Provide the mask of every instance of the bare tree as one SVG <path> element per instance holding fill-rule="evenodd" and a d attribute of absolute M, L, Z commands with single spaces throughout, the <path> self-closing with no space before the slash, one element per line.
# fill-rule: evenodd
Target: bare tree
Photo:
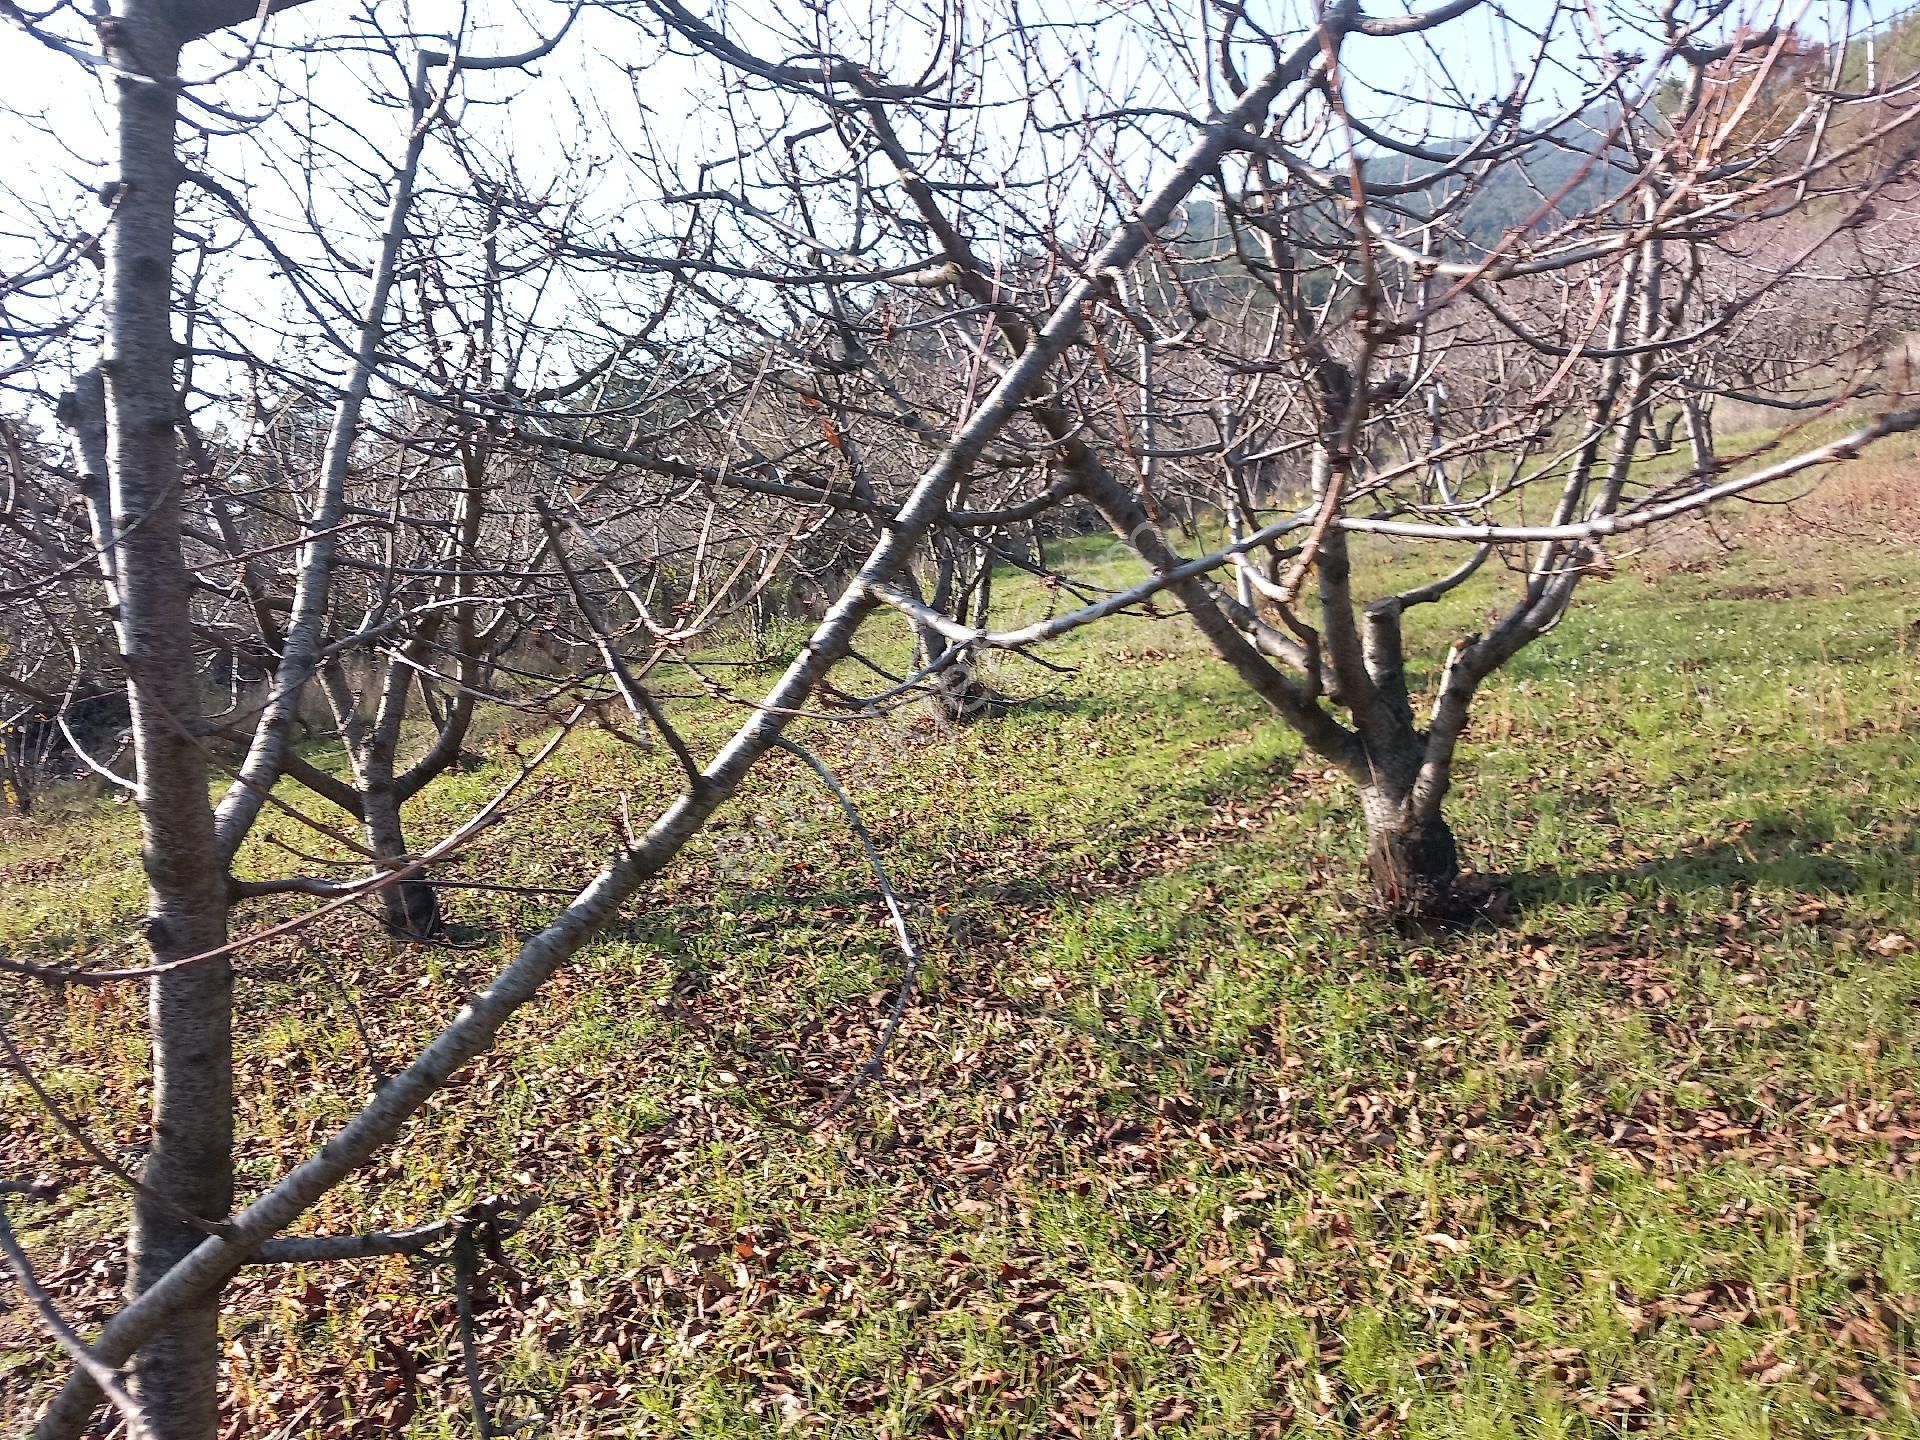
<path fill-rule="evenodd" d="M 1475 689 L 1562 615 L 1607 542 L 1846 455 L 1920 416 L 1888 407 L 1839 440 L 1735 471 L 1706 432 L 1693 470 L 1656 480 L 1635 469 L 1663 403 L 1728 388 L 1691 359 L 1752 322 L 1789 267 L 1738 279 L 1717 258 L 1753 228 L 1811 216 L 1799 254 L 1821 255 L 1906 174 L 1904 82 L 1857 96 L 1830 82 L 1757 130 L 1731 122 L 1780 41 L 1722 12 L 1658 21 L 1653 56 L 1586 64 L 1557 35 L 1590 11 L 1557 9 L 1533 40 L 1534 71 L 1489 110 L 1436 84 L 1426 133 L 1369 116 L 1434 36 L 1476 18 L 1478 0 L 1387 19 L 1341 5 L 1311 19 L 1209 10 L 1192 31 L 1149 10 L 1053 28 L 934 12 L 923 28 L 819 7 L 731 34 L 672 0 L 612 8 L 600 38 L 696 65 L 726 123 L 688 185 L 660 136 L 625 146 L 623 191 L 602 210 L 579 183 L 541 185 L 446 118 L 462 87 L 533 67 L 566 35 L 570 11 L 510 56 L 399 32 L 333 45 L 320 7 L 280 21 L 198 0 L 124 0 L 92 37 L 62 12 L 18 16 L 38 40 L 109 73 L 116 156 L 96 294 L 81 245 L 43 244 L 77 318 L 23 329 L 16 374 L 42 368 L 98 329 L 100 389 L 81 364 L 65 411 L 85 524 L 20 550 L 18 590 L 41 598 L 91 563 L 127 691 L 150 902 L 139 966 L 0 964 L 43 980 L 150 987 L 154 1130 L 135 1193 L 127 1303 L 88 1344 L 47 1321 L 75 1369 L 37 1421 L 44 1440 L 83 1433 L 104 1395 L 151 1435 L 200 1440 L 216 1432 L 220 1295 L 240 1267 L 287 1254 L 346 1257 L 438 1243 L 460 1228 L 275 1240 L 380 1149 L 702 828 L 813 705 L 996 704 L 973 662 L 992 649 L 1015 653 L 1171 590 L 1244 681 L 1360 787 L 1384 898 L 1427 911 L 1450 909 L 1458 857 L 1441 809 Z M 671 751 L 678 793 L 321 1146 L 235 1209 L 232 1119 L 233 956 L 270 932 L 235 933 L 236 857 L 266 808 L 298 810 L 276 784 L 291 775 L 361 821 L 371 873 L 262 883 L 343 903 L 397 889 L 458 851 L 589 713 Z M 400 70 L 398 156 L 308 207 L 298 248 L 213 169 L 235 115 L 220 85 L 270 57 L 274 25 L 301 26 L 284 53 L 316 68 L 366 48 Z M 561 704 L 567 718 L 490 803 L 432 844 L 407 843 L 398 809 L 464 742 L 467 702 Z M 282 274 L 312 320 L 313 354 L 275 355 L 237 312 L 217 337 L 180 186 Z M 833 592 L 811 634 L 764 695 L 743 697 L 693 645 L 799 569 Z M 273 453 L 261 437 L 200 435 L 201 366 L 326 409 L 277 494 L 230 482 Z M 215 590 L 248 611 L 268 679 L 218 805 L 202 673 Z M 1399 619 L 1499 559 L 1519 592 L 1492 626 L 1452 647 L 1417 726 Z M 1034 538 L 1082 524 L 1090 506 L 1148 566 L 1138 586 L 1100 595 L 1048 560 Z M 1467 549 L 1428 583 L 1358 602 L 1350 545 L 1371 536 Z M 1566 123 L 1586 126 L 1579 169 L 1498 234 L 1475 233 L 1471 209 L 1504 175 L 1531 194 L 1530 156 L 1567 149 Z M 663 666 L 743 708 L 739 727 L 708 757 L 686 739 L 652 672 Z M 1034 569 L 1072 603 L 1018 629 L 989 629 L 993 566 Z M 292 746 L 303 696 L 319 688 L 351 753 L 352 782 L 312 772 Z M 1173 64 L 1074 68 L 1100 27 L 1120 27 Z M 905 670 L 855 647 L 881 611 L 903 612 L 919 640 Z M 365 264 L 342 254 L 332 232 L 348 195 L 379 216 Z M 424 756 L 400 763 L 410 694 L 430 713 Z M 1556 66 L 1579 81 L 1537 118 L 1531 87 Z M 180 76 L 186 46 L 231 61 L 205 80 Z M 388 920 L 416 932 L 434 918 L 402 889 Z M 880 677 L 853 695 L 845 661 Z M 1216 516 L 1243 533 L 1206 548 Z M 573 354 L 562 336 L 607 321 Z"/>
<path fill-rule="evenodd" d="M 235 785 L 218 808 L 207 804 L 208 756 L 193 723 L 199 700 L 181 497 L 180 414 L 172 304 L 180 57 L 182 45 L 242 16 L 137 0 L 107 28 L 107 62 L 126 79 L 114 92 L 119 138 L 118 208 L 104 241 L 106 467 L 112 544 L 103 551 L 133 715 L 136 800 L 142 814 L 150 891 L 149 964 L 130 971 L 65 974 L 89 982 L 143 978 L 153 990 L 154 1132 L 136 1197 L 130 1298 L 40 1422 L 41 1435 L 73 1435 L 83 1428 L 111 1368 L 132 1362 L 127 1392 L 151 1434 L 202 1437 L 215 1431 L 219 1296 L 226 1280 L 342 1177 L 394 1137 L 407 1118 L 641 885 L 677 852 L 768 751 L 879 603 L 873 589 L 898 578 L 960 481 L 1080 332 L 1082 308 L 1105 282 L 1089 277 L 1069 289 L 1029 345 L 922 471 L 860 569 L 791 666 L 727 744 L 703 767 L 682 744 L 686 790 L 656 821 L 332 1139 L 276 1185 L 229 1217 L 232 1179 L 230 860 L 284 763 L 296 696 L 319 664 L 351 414 L 371 379 L 392 271 L 378 262 L 312 507 L 304 518 L 300 577 L 269 700 Z M 1127 266 L 1226 148 L 1225 133 L 1261 114 L 1302 67 L 1284 58 L 1230 115 L 1221 135 L 1206 137 L 1175 164 L 1140 213 L 1095 255 L 1096 271 Z M 921 93 L 876 79 L 873 65 L 837 60 L 794 77 L 831 88 L 852 85 L 883 100 Z M 399 217 L 410 164 L 402 162 L 391 208 Z"/>
<path fill-rule="evenodd" d="M 1837 460 L 1917 422 L 1908 391 L 1880 362 L 1909 260 L 1856 243 L 1876 209 L 1906 212 L 1915 136 L 1909 75 L 1848 92 L 1845 37 L 1813 65 L 1789 31 L 1742 29 L 1716 9 L 1690 21 L 1670 12 L 1638 51 L 1601 62 L 1536 122 L 1533 91 L 1555 53 L 1554 15 L 1535 45 L 1535 67 L 1503 95 L 1435 95 L 1424 113 L 1481 119 L 1478 133 L 1415 132 L 1378 115 L 1399 97 L 1364 87 L 1338 41 L 1394 32 L 1394 24 L 1357 23 L 1306 60 L 1310 90 L 1260 133 L 1239 136 L 1208 197 L 1128 271 L 1112 273 L 1080 373 L 1030 413 L 1065 484 L 1055 503 L 1088 502 L 1155 577 L 1133 591 L 1003 633 L 901 591 L 884 597 L 963 652 L 1020 648 L 1170 589 L 1235 673 L 1358 789 L 1375 886 L 1385 906 L 1437 918 L 1472 914 L 1486 893 L 1456 889 L 1461 857 L 1444 808 L 1474 698 L 1485 680 L 1566 616 L 1582 578 L 1609 567 L 1608 544 Z M 941 199 L 968 189 L 935 149 L 892 157 L 966 299 L 993 312 L 1004 343 L 1017 351 L 1028 326 Z M 1410 673 L 1402 617 L 1467 585 L 1505 575 L 1513 586 L 1482 628 L 1453 642 L 1430 678 Z M 1441 558 L 1430 578 L 1367 596 L 1356 549 L 1421 543 Z M 1715 442 L 1712 401 L 1733 395 L 1791 418 L 1734 450 Z M 1197 512 L 1221 517 L 1231 541 L 1192 553 L 1174 531 Z M 1818 339 L 1782 334 L 1781 316 L 1808 314 L 1803 276 L 1822 272 Z M 1809 415 L 1865 410 L 1842 438 L 1813 446 L 1800 437 Z M 1691 465 L 1674 475 L 1646 464 L 1676 426 L 1687 432 Z M 1232 16 L 1217 51 L 1221 86 L 1242 94 Z M 1763 380 L 1769 346 L 1797 357 Z"/>

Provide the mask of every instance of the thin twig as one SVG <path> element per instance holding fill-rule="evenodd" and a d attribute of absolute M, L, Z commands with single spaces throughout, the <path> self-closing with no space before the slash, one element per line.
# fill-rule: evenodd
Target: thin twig
<path fill-rule="evenodd" d="M 125 1421 L 129 1440 L 150 1440 L 151 1431 L 139 1405 L 124 1387 L 122 1374 L 96 1357 L 61 1315 L 36 1278 L 27 1257 L 16 1238 L 4 1209 L 0 1206 L 0 1253 L 23 1295 L 57 1345 L 98 1386 Z"/>
<path fill-rule="evenodd" d="M 697 761 L 668 719 L 656 698 L 633 676 L 618 651 L 590 595 L 586 591 L 567 556 L 561 536 L 561 521 L 544 501 L 536 498 L 535 506 L 551 541 L 554 558 L 572 593 L 576 606 L 594 635 L 597 650 L 636 721 L 644 728 L 649 722 L 659 732 L 687 776 L 690 793 L 698 793 L 707 782 Z"/>
<path fill-rule="evenodd" d="M 264 1243 L 249 1261 L 254 1264 L 312 1263 L 403 1255 L 417 1255 L 481 1222 L 496 1227 L 502 1235 L 510 1235 L 538 1203 L 529 1196 L 510 1203 L 503 1200 L 486 1200 L 459 1214 L 403 1230 L 354 1234 L 279 1238 Z"/>
<path fill-rule="evenodd" d="M 872 1053 L 817 1123 L 823 1124 L 840 1114 L 865 1084 L 878 1077 L 885 1054 L 900 1025 L 914 989 L 923 955 L 913 936 L 902 907 L 890 883 L 881 856 L 855 805 L 830 769 L 800 743 L 783 736 L 774 743 L 798 757 L 813 770 L 843 810 L 868 859 L 869 864 L 887 908 L 905 961 L 900 986 L 886 1023 Z"/>
<path fill-rule="evenodd" d="M 302 942 L 302 948 L 315 963 L 339 997 L 362 1044 L 365 1059 L 372 1082 L 376 1089 L 386 1079 L 386 1074 L 381 1067 L 377 1049 L 358 1002 L 326 957 L 324 949 Z"/>
<path fill-rule="evenodd" d="M 166 1213 L 173 1219 L 204 1234 L 226 1235 L 228 1228 L 225 1224 L 195 1215 L 146 1185 L 107 1153 L 77 1122 L 70 1118 L 44 1087 L 12 1040 L 4 1022 L 0 1020 L 0 1051 L 4 1051 L 6 1062 L 34 1095 L 48 1115 L 101 1167 L 149 1204 Z"/>
<path fill-rule="evenodd" d="M 453 1255 L 459 1336 L 477 1440 L 492 1440 L 493 1431 L 479 1359 L 472 1299 L 472 1280 L 477 1258 L 474 1236 L 474 1222 L 464 1219 L 454 1234 Z"/>

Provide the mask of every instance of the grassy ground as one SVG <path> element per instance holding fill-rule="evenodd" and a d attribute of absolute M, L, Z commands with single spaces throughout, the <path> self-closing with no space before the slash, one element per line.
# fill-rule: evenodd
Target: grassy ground
<path fill-rule="evenodd" d="M 818 784 L 786 756 L 756 774 L 743 804 L 412 1127 L 402 1148 L 329 1198 L 314 1228 L 361 1228 L 429 1219 L 485 1194 L 539 1192 L 544 1205 L 482 1274 L 477 1335 L 501 1417 L 547 1416 L 545 1435 L 885 1435 L 1920 1436 L 1920 1101 L 1915 1088 L 1920 924 L 1916 551 L 1834 540 L 1670 555 L 1588 589 L 1575 615 L 1486 694 L 1453 817 L 1475 865 L 1515 876 L 1517 914 L 1504 926 L 1446 940 L 1395 935 L 1366 916 L 1348 789 L 1265 718 L 1178 620 L 1116 622 L 1065 647 L 1078 673 L 1001 672 L 1033 705 L 955 737 L 918 722 L 880 731 L 813 722 L 806 732 L 861 802 L 930 956 L 884 1078 L 829 1124 L 819 1117 L 871 1051 L 900 969 L 862 860 Z M 353 913 L 250 962 L 242 993 L 244 1181 L 266 1183 L 361 1100 L 373 1069 L 406 1056 L 552 902 L 475 890 L 453 897 L 473 948 L 394 949 Z M 229 1367 L 234 1436 L 468 1435 L 447 1270 L 397 1261 L 250 1273 L 235 1296 Z M 57 819 L 0 834 L 1 945 L 47 955 L 101 942 L 138 904 L 124 807 L 80 802 Z M 563 751 L 550 784 L 490 836 L 463 875 L 536 886 L 577 884 L 613 841 L 623 796 L 637 815 L 664 793 L 665 769 L 593 734 Z M 13 985 L 14 1029 L 52 1087 L 105 1143 L 131 1154 L 141 1135 L 140 997 L 77 992 L 52 999 Z M 16 1088 L 0 1091 L 4 1171 L 71 1177 L 69 1198 L 15 1216 L 62 1303 L 91 1317 L 112 1298 L 120 1205 Z M 19 1311 L 0 1315 L 0 1414 L 24 1412 L 50 1372 Z M 450 822 L 499 784 L 499 768 L 451 778 L 426 803 Z M 1477 591 L 1420 620 L 1428 655 L 1486 602 Z M 371 1058 L 342 993 L 358 994 Z"/>

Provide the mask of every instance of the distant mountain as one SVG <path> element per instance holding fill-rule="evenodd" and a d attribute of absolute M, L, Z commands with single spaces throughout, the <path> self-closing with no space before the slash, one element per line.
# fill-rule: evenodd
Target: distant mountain
<path fill-rule="evenodd" d="M 1474 191 L 1449 221 L 1453 240 L 1484 250 L 1517 226 L 1535 232 L 1551 230 L 1606 203 L 1631 173 L 1616 152 L 1607 149 L 1617 112 L 1610 107 L 1588 111 L 1567 121 L 1517 156 L 1502 156 L 1484 176 L 1470 163 L 1462 176 L 1448 178 L 1422 194 L 1395 197 L 1392 203 L 1417 215 L 1452 200 L 1469 183 Z M 1220 274 L 1236 269 L 1233 236 L 1217 201 L 1199 197 L 1188 204 L 1182 228 L 1170 239 L 1187 264 L 1204 273 L 1217 261 Z M 1383 188 L 1435 171 L 1441 162 L 1379 152 L 1364 161 L 1365 175 Z M 1288 231 L 1304 249 L 1312 250 L 1317 235 L 1336 245 L 1343 231 L 1330 206 L 1317 205 L 1294 217 Z M 1242 226 L 1241 259 L 1257 259 L 1256 237 Z M 1381 205 L 1383 220 L 1392 215 L 1389 205 Z M 1429 150 L 1445 150 L 1429 142 Z"/>
<path fill-rule="evenodd" d="M 1518 156 L 1500 161 L 1484 179 L 1479 179 L 1453 223 L 1461 238 L 1477 250 L 1487 248 L 1518 227 L 1530 233 L 1549 231 L 1606 206 L 1632 172 L 1617 149 L 1608 144 L 1618 122 L 1618 109 L 1607 107 L 1572 118 Z M 1393 170 L 1405 174 L 1406 163 L 1394 158 Z M 1457 184 L 1446 193 L 1459 194 Z"/>

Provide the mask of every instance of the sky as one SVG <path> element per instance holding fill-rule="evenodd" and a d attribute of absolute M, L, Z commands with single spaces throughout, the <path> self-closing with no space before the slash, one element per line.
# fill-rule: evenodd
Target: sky
<path fill-rule="evenodd" d="M 284 347 L 312 340 L 311 306 L 351 309 L 363 287 L 354 271 L 372 257 L 391 162 L 404 146 L 408 118 L 393 98 L 403 90 L 410 36 L 441 45 L 457 35 L 464 54 L 522 50 L 555 31 L 569 13 L 564 0 L 317 0 L 270 21 L 257 51 L 233 33 L 188 49 L 188 115 L 207 133 L 188 159 L 218 174 L 318 279 L 304 298 L 276 278 L 246 239 L 213 261 L 231 322 Z M 466 75 L 454 106 L 460 144 L 514 168 L 585 227 L 615 239 L 657 228 L 653 194 L 728 182 L 756 165 L 754 156 L 728 163 L 740 124 L 777 129 L 777 104 L 723 91 L 716 64 L 664 39 L 661 23 L 599 5 L 581 12 L 555 53 L 530 69 Z M 1018 12 L 1035 39 L 1026 64 L 1007 59 L 1001 10 L 967 10 L 968 35 L 996 61 L 979 67 L 957 143 L 1007 158 L 1004 175 L 1016 181 L 1042 115 L 1012 100 L 1041 85 L 1059 116 L 1130 102 L 1193 115 L 1208 103 L 1193 57 L 1219 20 L 1200 0 L 1034 0 Z M 1403 133 L 1469 134 L 1471 117 L 1430 107 L 1436 91 L 1488 100 L 1505 93 L 1552 16 L 1550 61 L 1534 94 L 1536 113 L 1559 110 L 1580 95 L 1595 53 L 1647 49 L 1635 0 L 1554 8 L 1551 0 L 1508 0 L 1416 40 L 1353 40 L 1344 59 L 1346 94 L 1356 114 Z M 100 76 L 16 29 L 0 29 L 0 137 L 18 160 L 0 173 L 0 268 L 17 275 L 57 236 L 97 226 L 110 137 Z M 933 0 L 830 0 L 822 20 L 829 45 L 901 78 L 924 68 L 942 23 Z M 705 14 L 756 52 L 783 59 L 814 37 L 795 33 L 793 5 L 737 0 Z M 578 315 L 582 333 L 612 335 L 636 322 L 636 307 L 603 286 L 571 291 L 562 283 L 538 300 L 548 314 Z M 1752 23 L 1796 22 L 1811 31 L 1880 18 L 1837 0 L 1798 0 L 1796 8 L 1747 9 Z M 1310 0 L 1282 0 L 1249 11 L 1272 34 L 1300 34 L 1311 21 Z M 1131 176 L 1153 168 L 1153 133 L 1144 127 L 1104 162 Z M 21 304 L 86 309 L 89 280 L 83 274 L 65 291 Z M 462 183 L 448 151 L 429 160 L 440 184 Z M 1369 0 L 1369 14 L 1405 13 L 1398 0 Z M 557 373 L 574 357 L 554 355 L 533 364 Z M 1182 132 L 1172 121 L 1160 133 L 1170 149 Z M 84 44 L 85 28 L 67 25 L 70 40 Z M 1086 153 L 1090 176 L 1103 157 Z"/>

